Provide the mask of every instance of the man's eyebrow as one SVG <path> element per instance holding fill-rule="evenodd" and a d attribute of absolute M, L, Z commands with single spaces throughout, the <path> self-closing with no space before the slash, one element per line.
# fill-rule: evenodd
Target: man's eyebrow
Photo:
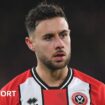
<path fill-rule="evenodd" d="M 58 33 L 60 34 L 71 31 L 69 29 L 67 30 L 63 30 L 60 32 Z"/>
<path fill-rule="evenodd" d="M 42 36 L 42 37 L 51 36 L 55 35 L 53 34 L 55 33 L 47 33 L 43 35 Z M 64 29 L 66 30 L 63 30 L 57 33 L 59 34 L 66 33 L 64 32 L 69 32 L 71 30 L 68 29 L 69 30 Z"/>

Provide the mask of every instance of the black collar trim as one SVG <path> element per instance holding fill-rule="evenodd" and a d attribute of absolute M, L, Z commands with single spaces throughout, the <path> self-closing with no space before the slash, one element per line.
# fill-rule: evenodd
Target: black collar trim
<path fill-rule="evenodd" d="M 39 76 L 36 71 L 35 67 L 34 66 L 31 70 L 32 75 L 37 83 L 43 88 L 47 90 L 50 89 L 61 89 L 66 88 L 71 81 L 73 77 L 73 71 L 71 67 L 68 71 L 68 74 L 66 78 L 62 84 L 60 86 L 56 87 L 51 87 L 46 84 Z"/>

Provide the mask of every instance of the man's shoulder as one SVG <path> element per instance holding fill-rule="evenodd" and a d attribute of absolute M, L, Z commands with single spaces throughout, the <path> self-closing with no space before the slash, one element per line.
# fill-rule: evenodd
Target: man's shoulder
<path fill-rule="evenodd" d="M 87 74 L 80 71 L 76 69 L 74 69 L 74 77 L 76 77 L 82 80 L 83 81 L 88 83 L 92 86 L 96 87 L 100 86 L 104 86 L 105 88 L 105 84 L 102 82 Z"/>
<path fill-rule="evenodd" d="M 91 96 L 92 103 L 95 104 L 96 102 L 96 104 L 100 105 L 98 104 L 103 105 L 105 105 L 104 103 L 105 97 L 105 84 L 91 76 L 86 74 L 87 73 L 84 73 L 76 69 L 73 69 L 74 74 L 73 79 L 74 77 L 74 83 L 75 81 L 77 86 L 78 85 L 81 87 L 85 88 L 86 87 L 89 91 L 89 93 Z M 94 101 L 95 99 L 95 102 Z"/>
<path fill-rule="evenodd" d="M 1 90 L 12 90 L 16 88 L 18 88 L 19 85 L 24 82 L 27 78 L 31 77 L 31 73 L 30 70 L 32 69 L 30 69 L 26 70 L 25 72 L 23 72 L 15 77 L 4 86 Z"/>

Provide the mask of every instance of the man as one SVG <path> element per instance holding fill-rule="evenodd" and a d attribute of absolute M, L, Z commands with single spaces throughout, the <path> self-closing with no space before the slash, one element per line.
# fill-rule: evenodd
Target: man
<path fill-rule="evenodd" d="M 26 26 L 29 36 L 25 37 L 25 41 L 29 48 L 31 50 L 35 53 L 37 60 L 37 66 L 32 68 L 21 74 L 16 77 L 11 81 L 4 87 L 1 90 L 0 105 L 105 105 L 105 85 L 97 80 L 75 69 L 71 68 L 67 66 L 69 62 L 71 54 L 71 48 L 70 31 L 66 16 L 65 15 L 62 9 L 58 6 L 46 4 L 40 4 L 35 8 L 30 11 L 29 12 L 26 18 Z"/>

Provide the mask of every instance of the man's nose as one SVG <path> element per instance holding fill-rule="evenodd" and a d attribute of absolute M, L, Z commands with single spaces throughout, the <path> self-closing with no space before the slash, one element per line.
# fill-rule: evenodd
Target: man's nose
<path fill-rule="evenodd" d="M 59 49 L 64 48 L 64 43 L 62 39 L 61 39 L 58 35 L 55 39 L 54 45 L 56 49 L 61 48 Z"/>

